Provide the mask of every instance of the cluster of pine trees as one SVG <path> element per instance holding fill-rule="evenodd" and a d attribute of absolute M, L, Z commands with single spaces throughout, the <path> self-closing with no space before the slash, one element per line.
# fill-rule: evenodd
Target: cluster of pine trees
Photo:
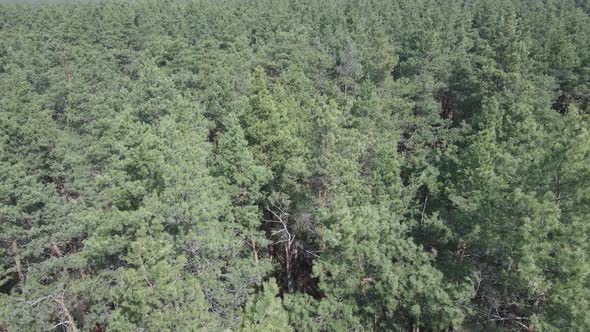
<path fill-rule="evenodd" d="M 321 0 L 112 0 L 96 2 L 0 5 L 0 331 L 572 331 L 590 331 L 590 3 L 586 0 Z"/>

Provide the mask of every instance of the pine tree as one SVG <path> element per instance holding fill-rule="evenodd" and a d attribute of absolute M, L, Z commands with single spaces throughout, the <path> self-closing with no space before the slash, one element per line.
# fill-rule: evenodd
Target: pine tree
<path fill-rule="evenodd" d="M 171 237 L 162 233 L 163 228 L 159 220 L 151 221 L 149 226 L 140 228 L 136 236 L 136 240 L 131 243 L 129 252 L 125 258 L 129 267 L 122 267 L 115 271 L 116 286 L 111 289 L 115 309 L 112 313 L 112 317 L 108 325 L 113 331 L 125 331 L 137 329 L 158 330 L 175 330 L 208 331 L 212 329 L 217 329 L 215 320 L 208 310 L 209 306 L 195 277 L 183 275 L 182 267 L 188 260 L 182 256 L 174 257 Z"/>
<path fill-rule="evenodd" d="M 263 283 L 263 288 L 261 292 L 252 297 L 246 306 L 240 330 L 243 331 L 292 331 L 288 321 L 288 315 L 283 306 L 280 297 L 278 297 L 278 287 L 273 279 Z"/>

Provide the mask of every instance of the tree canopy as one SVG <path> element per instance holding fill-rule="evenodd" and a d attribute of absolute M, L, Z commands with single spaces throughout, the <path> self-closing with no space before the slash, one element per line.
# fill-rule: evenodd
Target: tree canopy
<path fill-rule="evenodd" d="M 106 0 L 102 1 L 10 1 L 0 4 L 0 332 L 40 331 L 590 331 L 590 4 L 582 0 L 395 0 L 246 0 Z"/>

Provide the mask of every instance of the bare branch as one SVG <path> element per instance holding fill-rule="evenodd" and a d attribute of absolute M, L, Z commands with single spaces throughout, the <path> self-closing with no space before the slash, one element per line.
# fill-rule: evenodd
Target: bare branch
<path fill-rule="evenodd" d="M 78 332 L 78 330 L 72 316 L 71 316 L 70 312 L 65 304 L 64 298 L 65 292 L 65 288 L 60 297 L 56 298 L 52 300 L 57 303 L 60 307 L 65 317 L 67 322 L 68 330 L 70 330 L 73 332 Z"/>

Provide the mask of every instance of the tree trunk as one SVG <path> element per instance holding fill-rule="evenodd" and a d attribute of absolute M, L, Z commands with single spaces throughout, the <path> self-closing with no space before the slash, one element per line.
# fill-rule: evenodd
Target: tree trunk
<path fill-rule="evenodd" d="M 78 332 L 78 330 L 72 316 L 71 315 L 64 302 L 63 295 L 59 298 L 54 299 L 54 300 L 60 307 L 68 323 L 68 331 L 74 332 Z"/>
<path fill-rule="evenodd" d="M 13 240 L 11 245 L 11 249 L 13 257 L 15 261 L 15 264 L 19 279 L 21 283 L 24 283 L 25 279 L 24 272 L 23 274 L 22 267 L 20 257 L 18 250 L 17 241 Z"/>

